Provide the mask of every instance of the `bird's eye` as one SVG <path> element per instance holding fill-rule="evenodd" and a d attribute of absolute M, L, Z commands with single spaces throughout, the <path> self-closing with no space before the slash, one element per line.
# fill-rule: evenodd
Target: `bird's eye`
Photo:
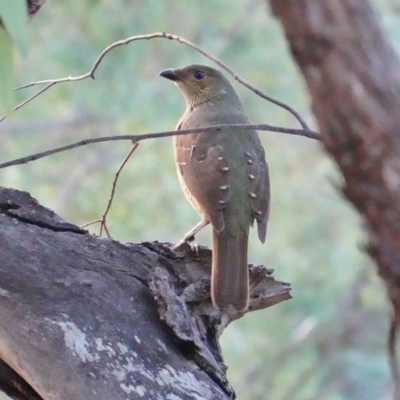
<path fill-rule="evenodd" d="M 196 71 L 194 75 L 196 79 L 200 80 L 204 79 L 205 75 L 205 73 L 203 71 L 199 70 L 197 71 Z"/>

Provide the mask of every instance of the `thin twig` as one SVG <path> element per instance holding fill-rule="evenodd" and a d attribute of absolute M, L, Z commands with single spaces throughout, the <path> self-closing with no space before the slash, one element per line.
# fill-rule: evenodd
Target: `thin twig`
<path fill-rule="evenodd" d="M 111 192 L 107 206 L 105 211 L 101 219 L 102 219 L 100 231 L 100 237 L 102 234 L 103 228 L 105 229 L 106 233 L 109 238 L 111 237 L 108 229 L 106 223 L 107 216 L 112 204 L 114 198 L 117 182 L 120 174 L 125 165 L 133 153 L 139 145 L 137 141 L 132 147 L 126 156 L 117 170 L 115 176 L 112 186 Z"/>
<path fill-rule="evenodd" d="M 65 78 L 32 82 L 23 86 L 16 88 L 18 90 L 42 84 L 47 84 L 47 86 L 37 93 L 15 107 L 13 111 L 15 111 L 32 100 L 40 94 L 49 89 L 53 85 L 64 82 L 75 82 L 90 78 L 94 79 L 95 72 L 106 54 L 115 48 L 121 46 L 126 45 L 132 42 L 140 40 L 148 40 L 156 38 L 164 38 L 176 41 L 189 47 L 200 53 L 218 65 L 230 74 L 234 79 L 259 96 L 283 108 L 292 114 L 299 122 L 304 130 L 309 130 L 309 127 L 299 114 L 290 106 L 268 95 L 255 87 L 237 74 L 234 70 L 214 56 L 195 44 L 179 36 L 163 32 L 133 36 L 126 39 L 115 42 L 110 45 L 103 50 L 89 71 L 82 75 L 74 77 L 70 76 Z M 5 115 L 0 121 L 0 122 L 6 118 Z"/>
<path fill-rule="evenodd" d="M 138 147 L 139 143 L 135 143 L 130 150 L 117 170 L 112 186 L 111 192 L 107 206 L 105 211 L 102 217 L 93 221 L 81 225 L 81 228 L 83 228 L 99 223 L 101 224 L 99 235 L 102 235 L 104 229 L 108 237 L 111 238 L 111 236 L 107 226 L 107 216 L 112 204 L 114 198 L 116 187 L 117 182 L 120 174 L 122 170 L 134 151 Z"/>
<path fill-rule="evenodd" d="M 43 88 L 25 100 L 21 103 L 17 105 L 17 106 L 13 108 L 12 112 L 14 112 L 16 111 L 34 99 L 47 90 L 51 87 L 57 83 L 55 82 L 50 82 Z M 1 122 L 8 116 L 4 116 L 0 118 L 0 122 Z"/>
<path fill-rule="evenodd" d="M 84 224 L 79 227 L 83 228 L 93 225 L 97 223 L 101 223 L 102 222 L 102 218 L 98 219 L 97 219 Z"/>
<path fill-rule="evenodd" d="M 198 128 L 176 131 L 169 131 L 136 135 L 128 135 L 110 136 L 97 138 L 87 139 L 64 146 L 31 155 L 0 164 L 0 169 L 16 165 L 26 164 L 26 163 L 58 153 L 82 146 L 90 144 L 112 141 L 126 140 L 130 140 L 135 143 L 143 140 L 189 134 L 190 133 L 213 132 L 217 132 L 227 128 L 234 130 L 255 130 L 277 132 L 307 137 L 313 139 L 320 140 L 320 135 L 313 131 L 309 130 L 284 128 L 272 126 L 264 124 L 249 125 L 245 124 L 222 124 L 202 128 Z"/>

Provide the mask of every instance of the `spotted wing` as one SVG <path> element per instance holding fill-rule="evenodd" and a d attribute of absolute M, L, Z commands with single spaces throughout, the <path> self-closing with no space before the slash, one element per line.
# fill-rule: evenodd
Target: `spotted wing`
<path fill-rule="evenodd" d="M 247 159 L 248 189 L 248 190 L 253 216 L 257 222 L 258 231 L 258 235 L 261 242 L 264 243 L 265 239 L 268 219 L 269 215 L 270 193 L 270 187 L 268 166 L 265 160 L 265 155 L 264 150 L 260 144 L 256 146 L 252 146 L 252 150 L 247 151 L 245 155 Z"/>
<path fill-rule="evenodd" d="M 209 221 L 217 232 L 224 230 L 224 220 L 222 211 L 226 206 L 230 199 L 231 193 L 229 186 L 229 166 L 225 156 L 225 152 L 222 146 L 207 142 L 204 136 L 188 134 L 174 137 L 175 159 L 182 186 L 188 198 L 197 211 Z"/>

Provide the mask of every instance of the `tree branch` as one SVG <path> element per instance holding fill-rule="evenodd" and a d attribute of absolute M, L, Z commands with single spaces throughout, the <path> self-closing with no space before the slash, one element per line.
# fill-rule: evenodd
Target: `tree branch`
<path fill-rule="evenodd" d="M 0 169 L 6 168 L 11 166 L 24 164 L 55 154 L 90 144 L 112 141 L 126 140 L 130 140 L 136 143 L 145 140 L 157 138 L 161 138 L 192 133 L 213 132 L 217 132 L 228 128 L 234 130 L 256 130 L 278 132 L 301 136 L 319 140 L 319 136 L 316 132 L 309 130 L 284 128 L 272 126 L 264 124 L 253 125 L 235 124 L 223 124 L 202 128 L 198 128 L 176 131 L 169 131 L 139 135 L 126 135 L 112 136 L 88 139 L 83 140 L 72 144 L 49 150 L 0 164 Z"/>
<path fill-rule="evenodd" d="M 0 188 L 0 361 L 0 389 L 4 388 L 18 400 L 58 399 L 91 400 L 124 400 L 128 398 L 202 398 L 225 400 L 234 398 L 234 393 L 225 375 L 226 370 L 218 343 L 219 337 L 228 324 L 244 315 L 233 310 L 223 312 L 212 305 L 210 297 L 211 250 L 200 246 L 198 254 L 192 252 L 187 244 L 176 248 L 166 243 L 123 243 L 89 234 L 80 228 L 66 222 L 23 192 Z M 272 271 L 260 266 L 249 265 L 251 292 L 249 311 L 266 308 L 290 298 L 290 285 L 273 280 Z"/>
<path fill-rule="evenodd" d="M 343 193 L 361 214 L 368 237 L 367 251 L 376 264 L 380 276 L 384 279 L 394 310 L 394 320 L 391 330 L 393 376 L 397 376 L 395 386 L 399 392 L 397 364 L 393 363 L 394 327 L 400 325 L 400 140 L 399 132 L 400 122 L 400 64 L 396 54 L 386 39 L 369 2 L 356 0 L 268 0 L 275 14 L 282 24 L 293 55 L 303 75 L 311 96 L 313 111 L 321 131 L 321 138 L 326 149 L 336 161 L 345 179 Z"/>
<path fill-rule="evenodd" d="M 148 40 L 156 38 L 163 38 L 176 41 L 189 47 L 200 53 L 217 64 L 231 75 L 236 80 L 247 88 L 266 100 L 283 108 L 292 114 L 297 119 L 304 130 L 309 130 L 309 127 L 299 114 L 292 108 L 288 105 L 282 102 L 277 100 L 258 89 L 237 74 L 234 70 L 214 56 L 195 44 L 177 35 L 162 32 L 144 35 L 133 36 L 113 43 L 103 50 L 89 71 L 82 75 L 74 77 L 70 76 L 65 78 L 32 82 L 17 88 L 18 90 L 42 84 L 46 84 L 47 86 L 15 107 L 13 111 L 17 110 L 56 84 L 64 82 L 75 82 L 90 78 L 94 79 L 94 74 L 105 56 L 113 49 L 140 40 Z M 0 118 L 0 122 L 4 120 L 6 116 Z"/>

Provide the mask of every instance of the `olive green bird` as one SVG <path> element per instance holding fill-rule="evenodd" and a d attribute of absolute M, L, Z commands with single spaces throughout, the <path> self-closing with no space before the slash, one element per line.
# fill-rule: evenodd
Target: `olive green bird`
<path fill-rule="evenodd" d="M 179 179 L 185 195 L 201 217 L 201 222 L 185 236 L 184 241 L 191 241 L 199 230 L 210 223 L 213 228 L 213 240 L 211 290 L 211 297 L 214 305 L 222 310 L 231 306 L 240 311 L 247 309 L 249 300 L 248 241 L 249 228 L 256 219 L 259 239 L 264 244 L 269 210 L 270 189 L 268 169 L 263 149 L 257 132 L 252 130 L 234 130 L 228 128 L 217 132 L 207 132 L 174 136 L 173 141 L 175 160 Z M 205 127 L 222 124 L 250 124 L 249 120 L 237 95 L 229 81 L 216 69 L 202 65 L 191 65 L 183 68 L 166 69 L 159 75 L 174 82 L 186 100 L 186 110 L 177 125 L 177 130 Z"/>

